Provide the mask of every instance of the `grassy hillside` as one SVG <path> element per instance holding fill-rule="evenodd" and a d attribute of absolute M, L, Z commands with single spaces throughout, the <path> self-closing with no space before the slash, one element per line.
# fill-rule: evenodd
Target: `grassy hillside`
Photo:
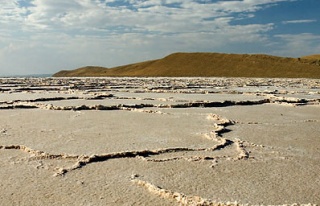
<path fill-rule="evenodd" d="M 100 67 L 85 67 L 70 71 L 62 71 L 55 74 L 54 77 L 65 77 L 104 76 L 155 77 L 163 76 L 164 77 L 191 77 L 196 76 L 211 77 L 270 77 L 293 78 L 320 78 L 320 70 L 319 55 L 315 55 L 298 58 L 287 58 L 267 55 L 257 54 L 250 55 L 248 54 L 233 54 L 211 53 L 175 53 L 161 59 L 121 66 L 108 69 Z"/>
<path fill-rule="evenodd" d="M 320 60 L 320 54 L 313 54 L 315 55 L 311 55 L 300 57 L 303 59 L 316 60 Z"/>

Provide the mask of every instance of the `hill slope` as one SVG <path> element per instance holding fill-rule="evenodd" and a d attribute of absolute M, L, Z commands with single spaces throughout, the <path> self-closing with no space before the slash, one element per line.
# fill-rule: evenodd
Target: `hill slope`
<path fill-rule="evenodd" d="M 320 54 L 313 54 L 315 55 L 311 55 L 300 57 L 303 59 L 317 60 L 320 60 Z"/>
<path fill-rule="evenodd" d="M 55 74 L 54 77 L 77 77 L 94 76 L 98 77 L 105 76 L 117 76 L 121 77 L 125 76 L 132 77 L 134 76 L 139 77 L 193 77 L 197 76 L 208 77 L 268 77 L 291 78 L 320 78 L 320 66 L 319 59 L 317 55 L 299 58 L 288 58 L 257 54 L 250 55 L 246 54 L 233 54 L 211 53 L 175 53 L 161 59 L 121 66 L 108 69 L 101 67 L 85 67 L 70 71 L 61 71 Z"/>

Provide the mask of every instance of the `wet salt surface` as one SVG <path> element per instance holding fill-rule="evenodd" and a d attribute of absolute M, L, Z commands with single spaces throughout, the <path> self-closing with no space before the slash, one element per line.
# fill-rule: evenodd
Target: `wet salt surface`
<path fill-rule="evenodd" d="M 0 79 L 0 165 L 2 169 L 0 173 L 0 201 L 7 205 L 157 205 L 250 205 L 319 204 L 320 140 L 320 81 L 316 79 L 266 79 L 230 78 L 32 78 Z"/>

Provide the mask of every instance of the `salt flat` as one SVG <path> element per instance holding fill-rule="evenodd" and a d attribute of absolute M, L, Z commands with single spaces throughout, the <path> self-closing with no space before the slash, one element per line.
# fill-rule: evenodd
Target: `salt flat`
<path fill-rule="evenodd" d="M 2 205 L 293 205 L 320 205 L 320 79 L 266 79 L 232 78 L 33 78 L 7 79 L 0 79 L 0 200 Z"/>

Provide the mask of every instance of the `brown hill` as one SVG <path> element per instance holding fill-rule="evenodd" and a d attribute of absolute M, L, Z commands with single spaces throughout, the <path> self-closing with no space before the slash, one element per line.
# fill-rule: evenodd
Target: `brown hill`
<path fill-rule="evenodd" d="M 54 77 L 89 77 L 114 76 L 122 77 L 124 76 L 133 77 L 190 77 L 269 77 L 273 78 L 277 77 L 282 78 L 320 78 L 320 64 L 317 55 L 313 55 L 313 58 L 308 57 L 294 58 L 288 58 L 259 54 L 233 54 L 211 53 L 175 53 L 161 59 L 126 65 L 109 69 L 101 67 L 85 67 L 70 71 L 61 71 L 55 74 Z"/>
<path fill-rule="evenodd" d="M 313 54 L 315 55 L 311 55 L 300 57 L 303 59 L 316 60 L 320 60 L 320 54 Z"/>

